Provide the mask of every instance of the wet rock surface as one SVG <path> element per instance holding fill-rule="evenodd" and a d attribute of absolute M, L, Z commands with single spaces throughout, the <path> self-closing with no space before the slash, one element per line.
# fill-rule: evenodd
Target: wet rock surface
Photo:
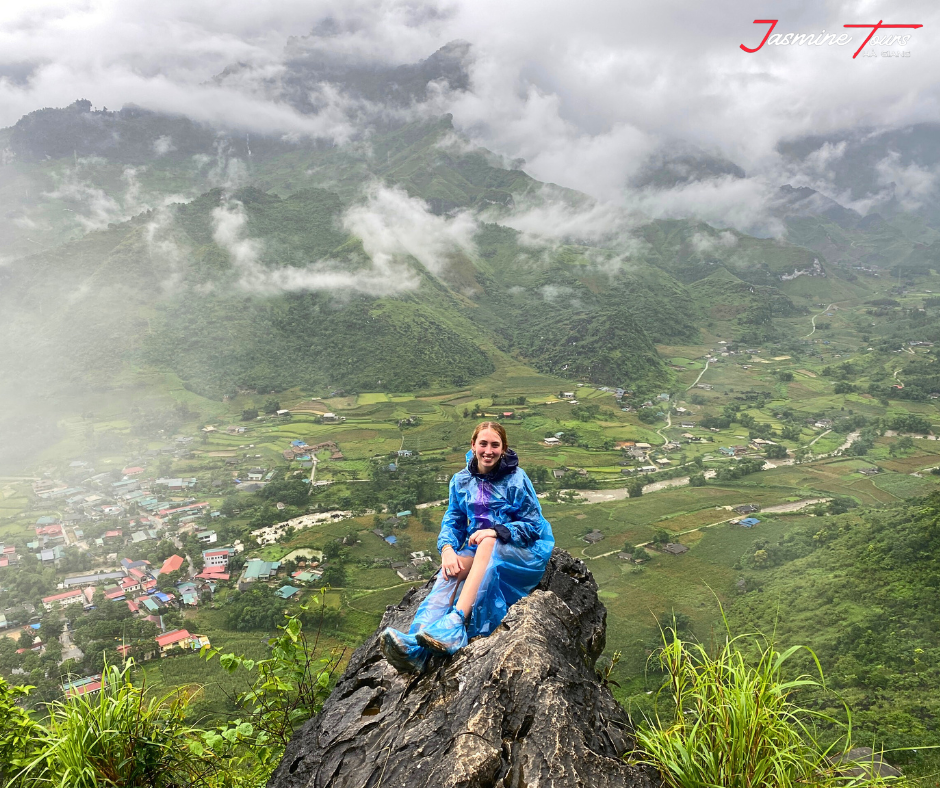
<path fill-rule="evenodd" d="M 594 673 L 594 663 L 604 649 L 606 611 L 597 596 L 597 585 L 583 562 L 556 548 L 539 588 L 512 608 L 500 628 L 489 637 L 476 639 L 455 657 L 435 657 L 424 676 L 399 675 L 380 654 L 377 635 L 386 625 L 406 629 L 427 589 L 412 589 L 398 606 L 389 607 L 377 632 L 355 653 L 322 712 L 294 737 L 268 788 L 458 788 L 632 787 L 649 788 L 658 784 L 652 772 L 626 764 L 620 756 L 634 746 L 629 718 Z"/>

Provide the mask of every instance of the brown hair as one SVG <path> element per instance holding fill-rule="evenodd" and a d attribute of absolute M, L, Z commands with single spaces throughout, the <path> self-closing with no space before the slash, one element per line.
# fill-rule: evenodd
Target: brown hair
<path fill-rule="evenodd" d="M 503 454 L 509 448 L 507 435 L 503 426 L 497 422 L 485 421 L 477 425 L 472 435 L 471 444 L 475 443 L 477 437 L 480 432 L 485 429 L 491 429 L 499 435 L 503 445 Z"/>

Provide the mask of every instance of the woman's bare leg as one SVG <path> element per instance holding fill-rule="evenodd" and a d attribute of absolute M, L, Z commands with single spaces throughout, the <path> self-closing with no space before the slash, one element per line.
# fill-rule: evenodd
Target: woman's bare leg
<path fill-rule="evenodd" d="M 472 559 L 464 581 L 463 588 L 459 597 L 456 607 L 464 613 L 465 618 L 469 620 L 471 610 L 475 601 L 486 570 L 496 543 L 496 537 L 487 537 L 480 542 Z M 461 559 L 462 570 L 460 574 L 464 574 L 463 570 L 464 564 Z"/>

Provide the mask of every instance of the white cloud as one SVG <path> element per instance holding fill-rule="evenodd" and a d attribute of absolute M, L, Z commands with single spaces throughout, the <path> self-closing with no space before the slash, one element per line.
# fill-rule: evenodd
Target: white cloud
<path fill-rule="evenodd" d="M 778 181 L 758 177 L 742 179 L 726 176 L 703 181 L 695 181 L 666 190 L 644 189 L 628 193 L 627 202 L 632 208 L 654 218 L 697 218 L 717 226 L 733 227 L 756 235 L 780 237 L 785 233 L 785 225 L 770 212 L 778 198 Z"/>
<path fill-rule="evenodd" d="M 914 210 L 921 206 L 926 198 L 936 192 L 940 170 L 936 167 L 921 167 L 914 163 L 902 164 L 898 152 L 890 152 L 887 156 L 876 164 L 878 182 L 900 201 L 902 207 L 906 210 Z"/>
<path fill-rule="evenodd" d="M 343 228 L 359 239 L 371 265 L 362 268 L 332 260 L 315 261 L 303 267 L 267 267 L 262 260 L 264 248 L 263 242 L 248 235 L 248 217 L 241 202 L 231 198 L 212 211 L 214 240 L 227 252 L 239 275 L 238 285 L 241 289 L 264 295 L 294 291 L 354 291 L 376 296 L 395 294 L 417 288 L 421 280 L 409 261 L 412 257 L 431 274 L 440 275 L 446 270 L 451 254 L 460 251 L 472 253 L 474 249 L 472 238 L 477 226 L 469 215 L 461 214 L 453 218 L 434 216 L 423 201 L 410 197 L 402 190 L 376 185 L 368 191 L 365 201 L 348 209 L 342 219 Z"/>
<path fill-rule="evenodd" d="M 168 135 L 163 135 L 154 140 L 152 145 L 153 151 L 158 157 L 177 149 L 173 143 L 172 138 Z"/>
<path fill-rule="evenodd" d="M 93 157 L 75 159 L 74 166 L 65 168 L 64 172 L 57 176 L 56 188 L 43 194 L 47 198 L 63 200 L 73 207 L 69 208 L 80 225 L 86 230 L 98 230 L 106 228 L 110 223 L 120 223 L 151 207 L 141 197 L 141 189 L 138 177 L 139 168 L 124 166 L 121 177 L 124 184 L 123 194 L 110 195 L 93 183 L 91 171 L 105 163 Z"/>
<path fill-rule="evenodd" d="M 737 237 L 731 231 L 723 231 L 712 234 L 707 234 L 702 232 L 698 232 L 693 235 L 690 241 L 692 247 L 699 254 L 704 255 L 724 249 L 729 249 L 733 247 L 737 244 Z"/>
<path fill-rule="evenodd" d="M 646 218 L 616 202 L 595 202 L 579 207 L 554 199 L 527 207 L 523 206 L 511 215 L 498 217 L 500 222 L 521 232 L 520 242 L 528 245 L 539 246 L 546 244 L 570 243 L 603 244 L 638 252 L 640 241 L 631 235 L 631 230 L 644 222 Z"/>
<path fill-rule="evenodd" d="M 462 212 L 453 217 L 435 216 L 424 201 L 409 196 L 403 190 L 374 184 L 368 191 L 365 203 L 348 209 L 343 219 L 343 227 L 362 240 L 363 248 L 373 261 L 411 255 L 432 274 L 439 275 L 445 271 L 452 253 L 456 251 L 475 252 L 473 236 L 477 228 L 476 220 L 468 213 Z"/>
<path fill-rule="evenodd" d="M 929 32 L 940 24 L 940 5 L 919 0 L 900 7 L 885 0 L 830 0 L 815 4 L 784 3 L 775 10 L 779 32 L 843 31 L 842 25 L 871 19 L 918 21 L 925 29 L 911 32 L 910 58 L 851 58 L 853 47 L 766 47 L 752 56 L 738 46 L 757 43 L 765 27 L 753 24 L 754 4 L 741 0 L 636 5 L 604 0 L 585 6 L 557 0 L 317 0 L 278 0 L 265 4 L 233 4 L 225 0 L 146 2 L 142 0 L 36 0 L 0 7 L 0 65 L 16 66 L 16 78 L 0 78 L 0 126 L 42 106 L 65 106 L 81 96 L 114 109 L 130 101 L 155 110 L 184 113 L 197 120 L 298 137 L 328 138 L 340 143 L 355 138 L 376 108 L 344 94 L 326 82 L 313 87 L 318 114 L 304 116 L 267 92 L 282 85 L 289 58 L 309 56 L 331 62 L 400 64 L 416 62 L 452 39 L 466 39 L 474 46 L 469 92 L 449 93 L 439 86 L 426 106 L 408 111 L 453 112 L 457 129 L 509 160 L 524 158 L 533 177 L 583 190 L 602 201 L 617 205 L 624 185 L 648 157 L 679 138 L 737 162 L 758 182 L 684 186 L 664 193 L 631 195 L 628 205 L 663 215 L 682 215 L 702 209 L 715 223 L 777 231 L 764 210 L 783 168 L 774 150 L 780 139 L 865 125 L 881 128 L 940 118 L 940 49 L 930 45 Z M 844 150 L 822 146 L 799 177 L 824 187 L 828 168 Z M 917 203 L 928 188 L 923 172 L 900 172 L 888 161 L 904 199 Z M 219 87 L 211 79 L 232 64 L 245 64 Z"/>

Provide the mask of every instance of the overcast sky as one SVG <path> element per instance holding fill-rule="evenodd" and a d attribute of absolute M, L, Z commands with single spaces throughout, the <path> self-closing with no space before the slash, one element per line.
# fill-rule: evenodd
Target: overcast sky
<path fill-rule="evenodd" d="M 264 4 L 226 0 L 32 0 L 25 4 L 2 0 L 0 18 L 0 125 L 10 125 L 25 113 L 44 106 L 63 106 L 83 96 L 99 107 L 118 108 L 127 102 L 229 123 L 248 119 L 256 126 L 296 133 L 344 135 L 341 107 L 328 117 L 309 119 L 263 97 L 207 87 L 205 81 L 236 61 L 276 72 L 288 37 L 309 34 L 330 17 L 333 34 L 317 42 L 325 49 L 356 59 L 406 63 L 422 59 L 452 39 L 465 39 L 474 46 L 471 92 L 440 98 L 439 107 L 454 112 L 456 126 L 499 153 L 525 158 L 531 175 L 607 197 L 615 194 L 647 154 L 670 139 L 682 139 L 729 157 L 753 174 L 776 167 L 773 149 L 779 138 L 860 125 L 891 126 L 939 118 L 940 4 L 933 2 L 755 2 L 747 0 L 649 2 L 544 0 L 467 0 L 432 2 L 389 0 L 272 0 Z M 886 23 L 921 23 L 925 28 L 911 32 L 907 58 L 851 58 L 868 31 L 845 31 L 843 24 L 870 24 L 882 19 Z M 846 46 L 766 46 L 757 54 L 745 54 L 738 45 L 756 46 L 768 28 L 752 20 L 778 17 L 777 33 L 850 33 L 854 43 Z"/>

